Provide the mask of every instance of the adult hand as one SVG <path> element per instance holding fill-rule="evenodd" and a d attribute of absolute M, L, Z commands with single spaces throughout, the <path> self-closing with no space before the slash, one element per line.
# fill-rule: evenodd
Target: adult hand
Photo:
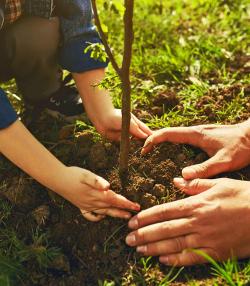
<path fill-rule="evenodd" d="M 194 196 L 182 200 L 153 207 L 147 210 L 141 212 L 130 220 L 129 225 L 134 231 L 127 236 L 126 241 L 129 246 L 136 246 L 138 252 L 148 256 L 160 256 L 160 262 L 169 265 L 183 266 L 207 262 L 204 258 L 187 249 L 200 249 L 212 257 L 217 260 L 225 260 L 233 255 L 239 258 L 250 257 L 250 182 L 227 179 L 216 179 L 212 180 L 204 179 L 198 179 L 191 181 L 186 181 L 183 179 L 179 178 L 174 181 L 176 186 L 180 188 L 186 193 Z"/>
<path fill-rule="evenodd" d="M 130 201 L 124 197 L 114 192 L 109 189 L 110 186 L 108 182 L 102 178 L 87 170 L 76 167 L 66 167 L 64 170 L 60 185 L 54 190 L 80 209 L 85 218 L 92 221 L 99 221 L 107 215 L 120 218 L 129 219 L 131 215 L 128 210 L 138 211 L 141 207 L 139 205 Z"/>
<path fill-rule="evenodd" d="M 98 132 L 102 134 L 105 137 L 111 140 L 117 141 L 120 140 L 121 136 L 122 122 L 122 117 L 121 110 L 119 109 L 113 109 L 110 113 L 106 115 L 105 121 L 100 122 L 100 123 L 95 126 Z M 145 139 L 153 133 L 147 126 L 147 125 L 140 121 L 137 117 L 132 114 L 131 113 L 130 130 L 130 134 L 135 137 L 141 139 Z"/>
<path fill-rule="evenodd" d="M 179 127 L 167 128 L 157 131 L 146 140 L 142 153 L 144 154 L 150 151 L 154 145 L 167 141 L 175 143 L 183 143 L 196 146 L 204 150 L 211 158 L 203 163 L 184 168 L 182 172 L 183 177 L 188 180 L 198 178 L 207 178 L 218 174 L 224 172 L 237 170 L 249 165 L 250 161 L 250 120 L 249 120 L 240 124 L 224 126 L 210 125 L 187 127 Z"/>

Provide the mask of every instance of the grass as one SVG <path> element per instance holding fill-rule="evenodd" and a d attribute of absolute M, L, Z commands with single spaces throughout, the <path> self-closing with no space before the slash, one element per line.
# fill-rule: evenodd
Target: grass
<path fill-rule="evenodd" d="M 161 94 L 169 90 L 175 94 L 179 105 L 170 108 L 164 106 L 165 113 L 161 116 L 150 113 L 145 119 L 149 126 L 156 129 L 168 126 L 185 126 L 202 123 L 234 123 L 244 120 L 249 114 L 249 59 L 244 61 L 250 54 L 249 46 L 250 33 L 249 29 L 250 7 L 248 0 L 183 0 L 167 1 L 142 0 L 136 1 L 135 18 L 135 32 L 134 55 L 132 65 L 132 83 L 133 87 L 132 104 L 134 111 L 138 113 L 143 109 L 150 110 L 154 99 Z M 59 250 L 50 245 L 49 234 L 37 228 L 23 237 L 19 231 L 8 224 L 15 211 L 11 204 L 0 198 L 0 286 L 15 285 L 25 285 L 25 279 L 31 279 L 35 269 L 36 275 L 46 275 L 50 261 L 59 254 Z M 221 264 L 217 263 L 203 253 L 198 253 L 210 261 L 211 267 L 202 268 L 205 273 L 209 272 L 212 276 L 206 279 L 197 280 L 192 271 L 172 268 L 163 275 L 162 268 L 151 258 L 145 258 L 139 259 L 129 266 L 127 272 L 121 277 L 117 277 L 115 273 L 111 273 L 112 279 L 100 280 L 98 286 L 131 285 L 174 285 L 176 279 L 185 285 L 235 285 L 240 286 L 250 284 L 250 265 L 249 261 L 241 262 L 233 259 Z M 119 61 L 122 50 L 123 38 L 120 32 L 122 23 L 121 0 L 99 0 L 98 4 L 105 27 L 109 34 L 109 40 Z M 111 67 L 102 85 L 110 89 L 115 107 L 121 107 L 121 91 L 118 79 Z M 55 121 L 46 134 L 40 134 L 40 130 L 33 130 L 36 135 L 50 147 L 57 143 L 57 133 L 60 125 Z M 1 85 L 7 92 L 17 111 L 23 111 L 19 95 L 16 89 L 15 82 L 11 82 Z M 75 132 L 88 129 L 98 141 L 95 129 L 88 123 L 77 121 L 75 127 Z M 16 174 L 17 170 L 1 159 L 0 166 L 1 171 Z M 104 251 L 108 253 L 109 245 L 119 232 L 119 229 L 109 237 L 104 246 Z M 1 180 L 0 191 L 6 187 L 5 180 Z M 61 150 L 55 150 L 55 154 L 62 157 Z"/>
<path fill-rule="evenodd" d="M 163 86 L 171 89 L 175 87 L 176 93 L 184 107 L 181 111 L 172 110 L 161 118 L 153 117 L 148 122 L 151 126 L 156 128 L 173 125 L 190 125 L 198 118 L 206 120 L 205 115 L 195 107 L 198 100 L 216 86 L 210 82 L 216 77 L 217 82 L 224 86 L 240 83 L 250 84 L 248 74 L 239 74 L 238 70 L 229 70 L 230 63 L 234 62 L 240 53 L 249 54 L 249 31 L 247 23 L 249 16 L 249 1 L 236 1 L 237 5 L 232 1 L 223 2 L 214 0 L 204 1 L 167 1 L 161 4 L 155 1 L 144 0 L 136 4 L 134 57 L 133 62 L 133 98 L 132 102 L 135 109 L 140 104 L 148 104 L 150 99 L 157 94 L 157 88 Z M 122 53 L 122 35 L 118 32 L 121 28 L 117 22 L 118 15 L 111 12 L 107 15 L 107 11 L 103 8 L 102 13 L 104 22 L 110 32 L 109 37 L 116 54 Z M 222 109 L 216 111 L 216 121 L 227 120 L 232 121 L 237 120 L 242 113 L 241 100 L 238 100 L 237 104 L 231 103 L 231 106 L 224 105 Z M 120 108 L 121 104 L 119 96 L 120 91 L 112 78 L 114 72 L 110 71 L 111 86 L 115 104 Z M 105 1 L 99 1 L 101 5 Z M 234 110 L 230 109 L 234 105 Z"/>
<path fill-rule="evenodd" d="M 29 233 L 30 238 L 25 241 L 20 239 L 17 230 L 8 226 L 7 221 L 13 214 L 11 205 L 4 200 L 0 200 L 0 286 L 11 285 L 17 285 L 14 283 L 20 283 L 24 284 L 28 276 L 28 269 L 38 269 L 39 272 L 46 273 L 47 269 L 54 258 L 58 257 L 60 255 L 60 251 L 58 248 L 49 246 L 49 239 L 48 234 L 40 232 L 38 228 Z"/>
<path fill-rule="evenodd" d="M 205 253 L 199 250 L 190 250 L 206 259 L 211 265 L 211 268 L 213 275 L 219 278 L 225 283 L 230 286 L 239 286 L 248 285 L 246 284 L 250 282 L 250 265 L 248 264 L 244 265 L 242 269 L 240 269 L 239 265 L 236 259 L 235 258 L 229 259 L 226 261 L 222 263 L 217 263 L 215 260 Z"/>

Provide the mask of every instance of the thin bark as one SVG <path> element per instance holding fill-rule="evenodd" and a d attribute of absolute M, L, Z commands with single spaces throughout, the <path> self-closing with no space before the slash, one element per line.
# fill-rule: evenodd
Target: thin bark
<path fill-rule="evenodd" d="M 124 54 L 123 58 L 122 67 L 120 68 L 112 52 L 105 34 L 103 31 L 98 13 L 96 4 L 96 0 L 91 0 L 95 18 L 96 25 L 97 27 L 107 54 L 114 69 L 117 73 L 122 83 L 122 130 L 121 134 L 120 155 L 120 164 L 119 169 L 121 178 L 125 176 L 128 170 L 128 161 L 130 142 L 129 134 L 131 117 L 131 89 L 130 74 L 130 70 L 132 55 L 132 48 L 134 36 L 133 29 L 134 0 L 124 0 L 125 11 L 124 16 Z"/>
<path fill-rule="evenodd" d="M 133 29 L 133 20 L 134 4 L 134 0 L 125 0 L 124 3 L 125 7 L 124 22 L 124 54 L 122 66 L 122 92 L 123 90 L 122 97 L 122 129 L 120 149 L 120 166 L 119 168 L 121 176 L 125 175 L 128 169 L 128 161 L 130 142 L 129 131 L 130 127 L 131 113 L 131 89 L 130 74 L 130 70 L 132 55 L 132 48 L 134 36 Z"/>

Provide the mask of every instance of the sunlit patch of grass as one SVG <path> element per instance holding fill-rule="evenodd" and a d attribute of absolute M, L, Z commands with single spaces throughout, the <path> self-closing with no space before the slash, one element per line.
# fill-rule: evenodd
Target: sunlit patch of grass
<path fill-rule="evenodd" d="M 235 258 L 228 259 L 228 260 L 222 263 L 217 262 L 211 257 L 204 252 L 200 250 L 190 250 L 192 251 L 196 254 L 203 257 L 206 260 L 210 263 L 213 275 L 223 280 L 223 282 L 230 286 L 241 286 L 248 285 L 249 282 L 250 284 L 250 265 L 248 264 L 244 265 L 240 269 L 238 262 Z M 219 285 L 219 283 L 215 283 L 214 285 Z"/>
<path fill-rule="evenodd" d="M 142 257 L 137 263 L 138 264 L 131 265 L 127 272 L 123 275 L 122 285 L 126 285 L 137 286 L 137 285 L 144 286 L 150 285 L 155 286 L 166 286 L 171 285 L 172 282 L 176 280 L 176 279 L 180 274 L 182 272 L 183 268 L 176 269 L 173 267 L 174 268 L 169 268 L 169 271 L 164 275 L 160 270 L 159 265 L 155 265 L 152 260 L 152 257 L 148 257 L 146 258 Z"/>

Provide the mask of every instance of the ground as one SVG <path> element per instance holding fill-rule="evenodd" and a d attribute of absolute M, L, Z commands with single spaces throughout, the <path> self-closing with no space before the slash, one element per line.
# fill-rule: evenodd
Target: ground
<path fill-rule="evenodd" d="M 135 39 L 132 72 L 133 94 L 132 98 L 133 112 L 153 129 L 169 126 L 185 126 L 204 123 L 237 123 L 250 117 L 250 81 L 249 26 L 250 8 L 247 0 L 230 1 L 208 0 L 180 1 L 162 1 L 142 0 L 136 2 L 135 17 Z M 88 222 L 82 217 L 77 209 L 27 176 L 2 157 L 0 163 L 0 285 L 82 285 L 214 285 L 247 285 L 250 280 L 250 261 L 230 261 L 215 271 L 216 265 L 172 269 L 158 264 L 157 259 L 141 257 L 125 245 L 124 238 L 128 231 L 126 221 L 108 218 L 97 224 Z M 150 154 L 142 157 L 140 151 L 143 142 L 133 141 L 130 154 L 129 175 L 126 184 L 121 186 L 117 169 L 119 145 L 100 138 L 85 116 L 79 121 L 69 124 L 59 120 L 55 120 L 43 113 L 38 116 L 23 109 L 14 81 L 2 85 L 8 92 L 10 98 L 23 120 L 40 141 L 66 164 L 87 168 L 107 178 L 111 183 L 112 189 L 125 195 L 129 198 L 141 203 L 143 208 L 184 197 L 172 184 L 173 177 L 180 175 L 181 169 L 190 164 L 205 161 L 206 155 L 202 151 L 186 145 L 177 145 L 165 143 L 158 147 Z M 122 22 L 119 5 L 120 1 L 109 1 L 99 0 L 99 5 L 102 18 L 109 32 L 109 40 L 119 61 L 122 54 Z M 116 107 L 120 107 L 120 91 L 118 79 L 110 67 L 105 84 L 110 90 Z M 250 180 L 250 172 L 247 168 L 238 172 L 222 175 L 234 178 Z"/>

